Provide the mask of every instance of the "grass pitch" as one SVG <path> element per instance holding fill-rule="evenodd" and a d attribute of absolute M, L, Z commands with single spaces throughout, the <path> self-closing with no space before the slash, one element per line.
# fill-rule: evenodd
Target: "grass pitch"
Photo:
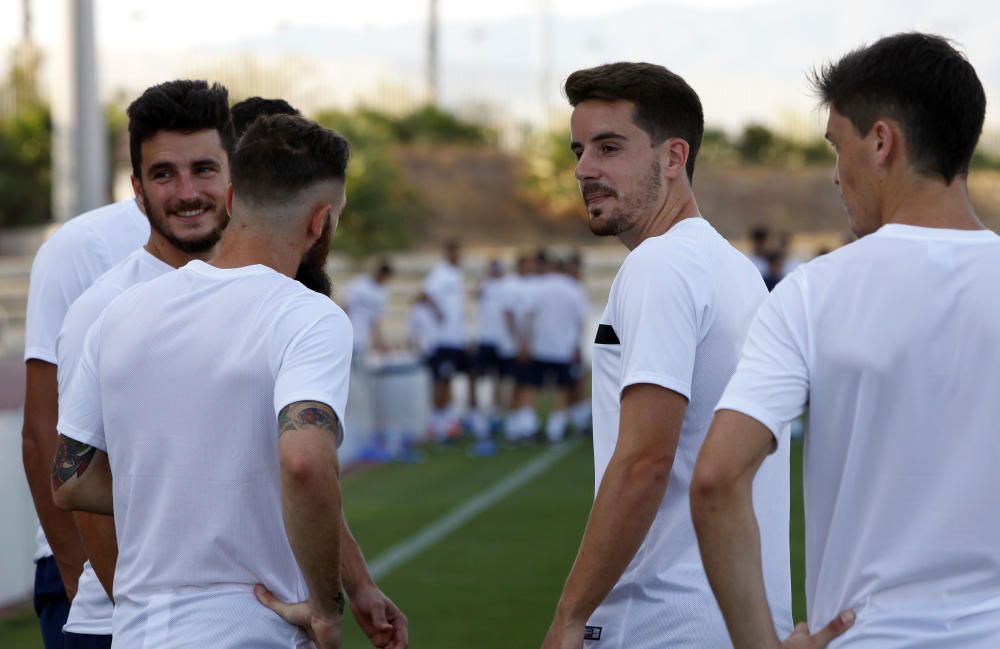
<path fill-rule="evenodd" d="M 449 536 L 378 581 L 380 585 L 409 616 L 411 647 L 441 649 L 531 647 L 540 644 L 579 542 L 592 499 L 593 479 L 590 440 L 580 440 L 574 449 L 544 473 L 494 505 Z M 543 452 L 540 448 L 509 448 L 490 458 L 470 458 L 462 445 L 429 450 L 421 463 L 410 465 L 382 465 L 353 472 L 345 477 L 343 486 L 345 509 L 353 531 L 370 560 L 417 532 Z M 793 602 L 796 621 L 804 618 L 803 528 L 801 490 L 801 446 L 796 442 L 792 449 L 792 546 Z M 31 606 L 0 622 L 0 646 L 4 649 L 42 649 L 42 643 Z M 347 615 L 343 644 L 344 649 L 361 649 L 370 645 Z"/>

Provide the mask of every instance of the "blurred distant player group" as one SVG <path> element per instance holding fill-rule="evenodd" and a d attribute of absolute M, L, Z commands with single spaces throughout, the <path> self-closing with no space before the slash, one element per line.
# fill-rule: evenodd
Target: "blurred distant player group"
<path fill-rule="evenodd" d="M 571 429 L 580 434 L 590 429 L 590 402 L 582 382 L 586 373 L 581 348 L 591 306 L 581 279 L 581 257 L 575 252 L 556 257 L 543 249 L 519 256 L 509 271 L 497 257 L 489 260 L 479 281 L 468 281 L 463 270 L 459 243 L 451 241 L 445 244 L 442 256 L 423 281 L 410 304 L 407 316 L 407 344 L 426 367 L 431 381 L 431 410 L 424 436 L 428 441 L 444 442 L 466 433 L 476 437 L 475 454 L 491 454 L 496 448 L 493 436 L 500 435 L 510 443 L 537 440 L 542 433 L 549 442 L 562 441 Z M 387 351 L 380 324 L 388 301 L 386 282 L 392 274 L 392 266 L 382 260 L 372 275 L 361 276 L 346 286 L 343 302 L 355 328 L 355 359 L 358 364 L 373 351 Z M 467 379 L 467 409 L 460 411 L 453 393 L 453 379 L 461 374 Z M 547 411 L 544 423 L 538 413 Z"/>

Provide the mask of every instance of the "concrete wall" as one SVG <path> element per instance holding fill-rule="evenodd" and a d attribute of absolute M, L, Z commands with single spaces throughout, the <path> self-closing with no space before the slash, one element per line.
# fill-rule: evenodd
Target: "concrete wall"
<path fill-rule="evenodd" d="M 36 547 L 35 538 L 37 521 L 23 470 L 20 435 L 22 418 L 21 409 L 0 411 L 0 608 L 30 597 L 33 587 L 34 569 L 32 559 Z"/>

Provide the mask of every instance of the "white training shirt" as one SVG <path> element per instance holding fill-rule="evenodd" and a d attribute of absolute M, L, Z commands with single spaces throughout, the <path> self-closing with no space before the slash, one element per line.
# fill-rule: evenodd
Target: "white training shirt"
<path fill-rule="evenodd" d="M 515 331 L 511 330 L 508 321 L 508 314 L 513 319 L 515 328 L 517 327 L 518 315 L 523 311 L 522 304 L 524 297 L 522 290 L 525 284 L 522 277 L 514 273 L 509 273 L 499 280 L 496 292 L 497 307 L 499 312 L 500 328 L 497 346 L 499 355 L 503 358 L 511 359 L 517 355 L 517 341 L 515 337 Z"/>
<path fill-rule="evenodd" d="M 79 362 L 86 334 L 107 305 L 131 286 L 153 279 L 173 270 L 171 266 L 140 247 L 133 252 L 103 275 L 74 302 L 67 313 L 57 340 L 57 370 L 60 398 L 69 393 L 72 376 Z M 108 635 L 112 634 L 112 620 L 113 606 L 88 560 L 79 579 L 77 593 L 73 600 L 64 630 L 76 634 Z"/>
<path fill-rule="evenodd" d="M 858 241 L 804 265 L 778 285 L 757 315 L 736 373 L 718 407 L 743 412 L 769 427 L 783 448 L 788 445 L 784 424 L 801 414 L 809 403 L 804 470 L 808 620 L 815 631 L 848 607 L 856 610 L 857 624 L 829 647 L 839 649 L 992 649 L 1000 646 L 1000 472 L 1000 237 L 989 231 L 961 231 L 890 224 Z"/>
<path fill-rule="evenodd" d="M 363 353 L 368 350 L 371 336 L 371 330 L 382 318 L 388 298 L 386 289 L 377 282 L 370 276 L 365 275 L 355 279 L 346 287 L 345 300 L 346 310 L 353 326 L 354 334 L 354 349 L 356 353 Z"/>
<path fill-rule="evenodd" d="M 689 496 L 691 476 L 717 402 L 739 359 L 740 349 L 756 309 L 768 292 L 751 261 L 725 241 L 705 219 L 685 218 L 662 235 L 645 240 L 627 256 L 612 285 L 606 310 L 600 321 L 593 351 L 593 437 L 595 461 L 595 489 L 599 488 L 619 436 L 620 396 L 625 387 L 635 384 L 657 384 L 689 399 L 667 488 L 649 533 L 622 577 L 587 623 L 600 629 L 600 641 L 585 641 L 586 649 L 720 649 L 732 646 L 721 614 L 704 572 L 690 513 Z M 766 460 L 754 483 L 754 505 L 760 523 L 766 587 L 772 614 L 783 637 L 791 632 L 791 593 L 789 555 L 789 455 L 786 447 Z"/>
<path fill-rule="evenodd" d="M 429 356 L 434 348 L 434 335 L 437 325 L 436 317 L 431 307 L 423 302 L 417 302 L 411 306 L 408 316 L 408 332 L 409 338 L 417 347 L 422 355 Z"/>
<path fill-rule="evenodd" d="M 251 588 L 263 582 L 285 601 L 303 601 L 309 594 L 287 539 L 282 517 L 277 415 L 286 405 L 303 400 L 328 404 L 343 423 L 352 348 L 351 325 L 344 312 L 329 299 L 262 265 L 225 270 L 194 260 L 181 269 L 129 289 L 104 310 L 88 334 L 70 393 L 60 403 L 59 433 L 107 451 L 112 469 L 119 556 L 115 574 L 113 630 L 116 647 L 288 647 L 305 637 L 256 603 Z"/>
<path fill-rule="evenodd" d="M 128 254 L 145 243 L 149 236 L 148 220 L 138 207 L 134 199 L 128 199 L 84 213 L 64 223 L 39 249 L 32 263 L 26 311 L 24 361 L 35 359 L 56 364 L 56 340 L 69 307 L 94 281 Z M 40 524 L 37 529 L 37 549 L 33 560 L 53 555 Z"/>
<path fill-rule="evenodd" d="M 535 282 L 534 288 L 531 292 L 527 318 L 530 331 L 530 351 L 532 359 L 541 361 L 559 363 L 570 363 L 579 350 L 583 326 L 587 316 L 586 304 L 581 300 L 579 285 L 574 279 L 563 273 L 552 272 L 539 277 Z"/>
<path fill-rule="evenodd" d="M 491 345 L 500 348 L 506 345 L 506 339 L 509 335 L 504 317 L 504 298 L 503 294 L 505 278 L 499 277 L 489 277 L 482 280 L 479 286 L 477 312 L 476 316 L 477 324 L 477 340 L 480 345 Z"/>
<path fill-rule="evenodd" d="M 439 309 L 443 319 L 439 321 L 435 334 L 435 347 L 464 349 L 466 344 L 465 319 L 464 283 L 460 269 L 446 261 L 441 261 L 434 267 L 425 280 L 423 290 Z"/>

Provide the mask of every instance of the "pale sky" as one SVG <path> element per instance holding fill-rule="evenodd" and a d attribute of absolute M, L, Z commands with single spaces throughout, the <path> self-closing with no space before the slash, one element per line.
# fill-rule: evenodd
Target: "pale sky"
<path fill-rule="evenodd" d="M 987 124 L 992 148 L 1000 152 L 1000 134 L 993 107 L 1000 104 L 1000 53 L 995 46 L 1000 4 L 993 0 L 717 0 L 438 0 L 442 24 L 440 102 L 458 111 L 483 104 L 489 113 L 521 123 L 526 119 L 536 123 L 553 107 L 565 107 L 559 84 L 572 70 L 614 60 L 647 60 L 661 63 L 683 75 L 701 94 L 708 123 L 734 130 L 753 120 L 799 132 L 821 133 L 821 119 L 805 82 L 805 73 L 815 65 L 886 34 L 917 29 L 954 37 L 978 70 L 988 94 Z M 232 70 L 251 76 L 252 93 L 287 97 L 305 110 L 353 105 L 391 87 L 423 92 L 424 28 L 429 0 L 172 0 L 163 4 L 137 0 L 93 0 L 102 98 L 124 102 L 149 85 L 182 75 L 225 80 L 236 96 L 242 95 Z M 49 83 L 56 83 L 51 69 L 58 47 L 65 42 L 65 16 L 70 0 L 32 0 L 35 40 L 43 47 Z M 0 0 L 0 66 L 5 65 L 13 44 L 19 39 L 21 0 Z M 556 35 L 543 39 L 542 11 L 559 18 Z"/>
<path fill-rule="evenodd" d="M 94 0 L 98 43 L 113 40 L 116 46 L 124 48 L 139 46 L 160 49 L 179 49 L 205 42 L 223 43 L 273 31 L 285 26 L 384 27 L 425 21 L 428 4 L 424 0 L 174 0 L 164 3 L 141 2 L 137 0 Z M 611 11 L 651 3 L 647 0 L 520 0 L 485 1 L 478 0 L 438 0 L 439 16 L 444 22 L 474 22 L 537 13 L 546 5 L 552 13 L 567 16 L 597 16 Z M 66 0 L 30 0 L 34 16 L 34 36 L 43 45 L 51 45 L 59 38 Z M 0 0 L 0 48 L 6 50 L 19 38 L 21 26 L 20 14 L 21 0 Z M 732 8 L 761 4 L 767 0 L 673 0 L 672 4 L 695 6 L 701 8 Z"/>

